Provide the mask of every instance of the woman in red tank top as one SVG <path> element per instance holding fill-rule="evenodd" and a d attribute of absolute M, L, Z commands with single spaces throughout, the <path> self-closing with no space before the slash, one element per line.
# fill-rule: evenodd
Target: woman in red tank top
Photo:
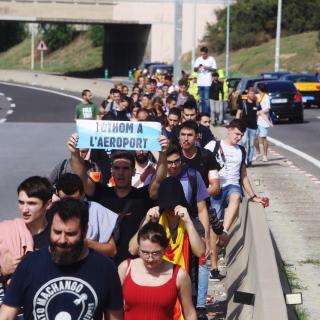
<path fill-rule="evenodd" d="M 154 222 L 149 222 L 141 228 L 138 234 L 139 254 L 139 258 L 133 260 L 129 259 L 121 263 L 118 269 L 120 278 L 122 283 L 125 306 L 124 315 L 124 320 L 172 320 L 174 317 L 174 309 L 178 296 L 182 307 L 185 320 L 197 320 L 196 313 L 192 302 L 190 277 L 182 268 L 162 259 L 165 250 L 168 244 L 168 240 L 165 232 L 162 226 Z"/>

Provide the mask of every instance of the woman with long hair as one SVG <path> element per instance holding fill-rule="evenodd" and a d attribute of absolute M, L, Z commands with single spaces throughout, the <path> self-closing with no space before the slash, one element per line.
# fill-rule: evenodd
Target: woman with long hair
<path fill-rule="evenodd" d="M 124 320 L 146 319 L 161 320 L 172 320 L 174 317 L 176 303 L 178 298 L 180 302 L 185 320 L 196 320 L 197 318 L 195 309 L 192 302 L 191 287 L 191 282 L 188 273 L 178 265 L 167 261 L 163 257 L 169 243 L 169 240 L 163 227 L 156 222 L 148 221 L 139 231 L 137 237 L 139 258 L 133 260 L 129 259 L 124 261 L 119 265 L 118 270 L 122 286 L 125 305 L 124 310 Z"/>

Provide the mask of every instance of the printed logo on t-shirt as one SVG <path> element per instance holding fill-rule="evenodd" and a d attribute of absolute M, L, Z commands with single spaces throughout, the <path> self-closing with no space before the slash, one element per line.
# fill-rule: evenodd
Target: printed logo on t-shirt
<path fill-rule="evenodd" d="M 92 108 L 90 107 L 84 107 L 82 110 L 83 114 L 83 118 L 86 119 L 91 119 L 93 117 L 92 112 Z"/>
<path fill-rule="evenodd" d="M 90 284 L 81 279 L 73 277 L 60 277 L 51 280 L 43 285 L 36 293 L 33 300 L 33 313 L 34 319 L 39 320 L 39 319 L 44 320 L 88 320 L 93 319 L 93 316 L 98 304 L 98 299 L 96 293 Z"/>

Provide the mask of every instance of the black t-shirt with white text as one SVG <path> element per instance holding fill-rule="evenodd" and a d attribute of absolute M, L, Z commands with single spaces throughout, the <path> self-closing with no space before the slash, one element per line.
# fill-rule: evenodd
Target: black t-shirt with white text
<path fill-rule="evenodd" d="M 75 319 L 102 320 L 102 315 L 104 310 L 121 310 L 123 303 L 121 286 L 116 267 L 110 258 L 104 256 L 98 253 L 93 250 L 89 250 L 88 256 L 81 260 L 69 266 L 59 266 L 52 261 L 50 251 L 46 248 L 29 254 L 25 258 L 18 266 L 7 289 L 4 300 L 4 304 L 23 308 L 24 320 L 44 320 Z"/>

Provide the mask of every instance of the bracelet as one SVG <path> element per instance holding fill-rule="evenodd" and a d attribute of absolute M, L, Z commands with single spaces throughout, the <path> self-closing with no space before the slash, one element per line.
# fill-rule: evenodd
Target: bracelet
<path fill-rule="evenodd" d="M 255 197 L 256 199 L 257 195 L 255 193 L 253 196 L 249 198 L 249 202 L 250 200 L 252 202 Z"/>

